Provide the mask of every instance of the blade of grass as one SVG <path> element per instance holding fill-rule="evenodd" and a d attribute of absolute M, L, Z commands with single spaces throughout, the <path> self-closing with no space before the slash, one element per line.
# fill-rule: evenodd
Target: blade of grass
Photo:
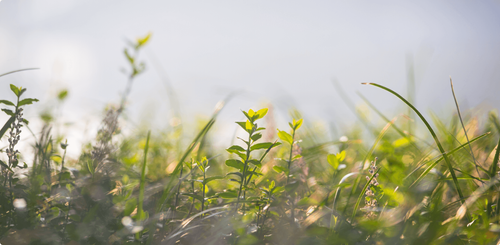
<path fill-rule="evenodd" d="M 500 153 L 500 138 L 499 136 L 499 141 L 497 145 L 495 154 L 493 162 L 491 168 L 491 172 L 490 176 L 495 176 L 498 168 L 499 157 Z M 497 129 L 497 130 L 500 135 L 500 124 L 498 123 L 498 119 L 494 114 L 490 114 L 490 119 Z"/>
<path fill-rule="evenodd" d="M 342 186 L 340 186 L 338 187 L 333 200 L 332 207 L 331 218 L 330 229 L 333 229 L 333 223 L 332 223 L 334 219 L 334 213 L 337 201 L 338 201 L 338 198 L 342 189 Z M 352 172 L 343 176 L 340 181 L 339 184 L 340 185 L 350 177 L 356 175 L 360 173 L 361 172 Z"/>
<path fill-rule="evenodd" d="M 202 129 L 191 143 L 180 159 L 171 175 L 171 176 L 175 176 L 179 173 L 179 180 L 177 185 L 178 189 L 176 196 L 176 200 L 174 204 L 174 208 L 177 205 L 180 188 L 180 183 L 182 180 L 182 167 L 185 160 L 194 149 L 201 139 L 210 129 L 213 125 L 219 113 L 227 102 L 234 94 L 230 94 L 225 100 L 223 100 L 217 104 L 216 109 L 208 123 Z M 168 200 L 167 196 L 171 188 L 173 182 L 175 178 L 170 178 L 162 194 L 162 196 L 157 207 L 157 212 L 161 211 L 165 202 Z"/>
<path fill-rule="evenodd" d="M 454 90 L 453 83 L 451 77 L 450 78 L 450 84 L 452 93 L 455 103 L 457 110 L 458 116 L 460 120 L 463 130 L 467 140 L 471 156 L 472 156 L 476 170 L 478 177 L 479 179 L 480 177 L 480 175 L 477 162 L 474 155 L 469 139 L 466 128 L 465 128 L 461 114 L 459 106 Z"/>
<path fill-rule="evenodd" d="M 499 141 L 497 145 L 495 154 L 492 165 L 491 175 L 493 178 L 496 174 L 498 166 L 500 151 L 500 138 L 499 136 Z"/>
<path fill-rule="evenodd" d="M 407 92 L 408 100 L 410 103 L 415 104 L 415 87 L 416 81 L 415 77 L 414 62 L 413 56 L 409 53 L 406 58 L 407 76 Z M 408 130 L 409 134 L 413 134 L 413 130 L 411 122 L 412 120 L 408 121 Z M 410 108 L 408 108 L 408 117 L 411 119 L 413 118 L 412 112 Z"/>
<path fill-rule="evenodd" d="M 149 146 L 150 135 L 151 131 L 148 131 L 146 142 L 144 150 L 144 157 L 141 174 L 140 187 L 139 192 L 138 203 L 137 212 L 140 218 L 139 219 L 141 220 L 146 217 L 142 217 L 143 211 L 144 192 L 145 184 L 145 176 L 147 161 L 147 157 Z"/>
<path fill-rule="evenodd" d="M 0 74 L 0 77 L 5 76 L 10 74 L 24 71 L 31 70 L 36 70 L 40 68 L 23 68 L 25 69 L 21 69 L 12 71 L 2 74 Z"/>
<path fill-rule="evenodd" d="M 370 123 L 366 118 L 356 111 L 355 104 L 350 100 L 348 96 L 346 96 L 345 92 L 340 85 L 337 80 L 333 80 L 332 82 L 338 94 L 347 106 L 352 112 L 363 124 L 373 135 L 377 135 L 377 130 Z"/>
<path fill-rule="evenodd" d="M 351 218 L 351 222 L 353 222 L 358 208 L 362 198 L 364 196 L 367 189 L 373 179 L 377 174 L 380 170 L 382 168 L 378 168 L 376 172 L 372 174 L 372 175 L 367 182 L 362 190 L 362 191 L 358 197 L 358 198 L 354 207 L 354 209 Z"/>
<path fill-rule="evenodd" d="M 10 117 L 9 119 L 0 130 L 0 140 L 6 132 L 10 127 L 13 122 L 14 122 L 15 118 L 15 116 Z"/>
<path fill-rule="evenodd" d="M 469 209 L 478 199 L 481 196 L 486 192 L 494 185 L 499 182 L 499 178 L 495 177 L 488 182 L 487 183 L 476 190 L 464 201 L 462 201 L 462 205 L 461 206 L 457 211 L 456 216 L 455 214 L 455 219 L 459 220 L 463 218 L 467 213 L 467 209 Z"/>
<path fill-rule="evenodd" d="M 357 92 L 358 96 L 360 96 L 366 104 L 380 116 L 383 120 L 387 122 L 387 123 L 391 121 L 376 108 L 368 99 L 361 94 L 362 93 Z M 400 128 L 395 125 L 391 126 L 404 138 L 406 138 L 415 149 L 420 153 L 421 153 L 420 149 L 418 147 L 414 142 L 409 136 L 409 135 L 404 133 Z"/>
<path fill-rule="evenodd" d="M 364 167 L 365 163 L 370 157 L 375 149 L 375 148 L 383 137 L 391 125 L 393 125 L 397 118 L 396 116 L 394 119 L 387 123 L 378 135 L 374 143 L 366 155 L 361 163 L 362 164 L 359 173 L 361 173 Z M 348 204 L 352 196 L 355 192 L 358 186 L 359 182 L 359 176 L 356 178 L 350 193 L 347 199 L 346 206 L 344 207 L 343 214 L 345 215 L 346 210 L 348 206 Z"/>
<path fill-rule="evenodd" d="M 440 157 L 425 169 L 425 171 L 409 186 L 410 188 L 415 185 L 423 179 L 430 171 L 432 169 L 441 161 L 443 160 L 443 156 Z M 473 139 L 467 143 L 465 143 L 459 146 L 448 153 L 445 155 L 449 156 L 453 154 L 459 150 L 463 148 L 468 144 L 472 143 L 490 134 L 489 132 L 486 133 L 481 135 Z M 407 178 L 416 171 L 412 171 L 410 174 L 405 177 L 406 178 Z"/>
<path fill-rule="evenodd" d="M 364 83 L 362 84 L 378 87 L 389 92 L 397 97 L 410 107 L 418 116 L 424 123 L 428 130 L 431 134 L 435 141 L 442 155 L 451 174 L 455 185 L 456 190 L 460 198 L 461 199 L 465 198 L 464 197 L 452 165 L 450 160 L 447 155 L 438 138 L 434 131 L 427 121 L 419 111 L 409 102 L 400 95 L 394 91 L 384 86 L 374 83 Z"/>

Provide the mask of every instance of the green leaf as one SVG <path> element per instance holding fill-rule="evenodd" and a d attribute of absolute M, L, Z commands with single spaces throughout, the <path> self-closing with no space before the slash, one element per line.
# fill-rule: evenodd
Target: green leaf
<path fill-rule="evenodd" d="M 282 186 L 277 186 L 272 189 L 272 193 L 279 193 L 285 190 L 286 189 Z"/>
<path fill-rule="evenodd" d="M 250 163 L 254 165 L 259 167 L 259 169 L 262 165 L 260 161 L 255 159 L 252 159 L 248 161 Z"/>
<path fill-rule="evenodd" d="M 252 121 L 252 117 L 247 113 L 248 112 L 242 111 L 243 113 L 249 121 Z"/>
<path fill-rule="evenodd" d="M 125 202 L 125 208 L 123 212 L 124 216 L 129 216 L 135 209 L 137 205 L 137 199 L 135 198 L 131 198 Z"/>
<path fill-rule="evenodd" d="M 124 53 L 126 57 L 130 64 L 134 64 L 134 58 L 129 54 L 127 49 L 124 49 Z"/>
<path fill-rule="evenodd" d="M 214 176 L 212 177 L 207 178 L 204 180 L 204 184 L 208 184 L 210 182 L 214 180 L 223 179 L 225 178 L 222 176 Z"/>
<path fill-rule="evenodd" d="M 285 186 L 285 190 L 288 192 L 292 192 L 299 186 L 299 182 L 298 181 L 294 181 L 290 183 Z"/>
<path fill-rule="evenodd" d="M 339 165 L 339 162 L 337 156 L 333 154 L 330 154 L 327 156 L 327 160 L 330 165 L 331 165 L 336 171 Z"/>
<path fill-rule="evenodd" d="M 249 109 L 249 111 L 247 113 L 250 118 L 253 118 L 255 114 L 255 112 L 251 109 Z M 254 121 L 252 119 L 249 120 Z"/>
<path fill-rule="evenodd" d="M 302 155 L 298 154 L 296 155 L 292 158 L 292 162 L 293 161 L 302 157 Z"/>
<path fill-rule="evenodd" d="M 245 124 L 245 129 L 248 133 L 249 132 L 253 129 L 254 125 L 254 124 L 247 120 Z"/>
<path fill-rule="evenodd" d="M 20 88 L 19 94 L 19 98 L 27 89 L 25 88 Z"/>
<path fill-rule="evenodd" d="M 98 203 L 92 207 L 87 213 L 87 214 L 83 220 L 84 223 L 88 223 L 94 220 L 100 205 Z"/>
<path fill-rule="evenodd" d="M 231 173 L 227 173 L 226 176 L 232 175 L 236 175 L 240 177 L 241 179 L 242 177 L 242 173 L 238 172 L 229 172 Z"/>
<path fill-rule="evenodd" d="M 19 92 L 20 92 L 19 88 L 12 84 L 10 84 L 10 88 L 14 93 L 18 98 L 19 96 Z"/>
<path fill-rule="evenodd" d="M 145 37 L 141 38 L 138 38 L 137 41 L 137 45 L 136 49 L 141 47 L 145 45 L 149 40 L 152 34 L 150 33 L 148 33 Z"/>
<path fill-rule="evenodd" d="M 395 148 L 403 147 L 408 145 L 410 144 L 410 140 L 406 137 L 402 138 L 401 138 L 397 140 L 396 140 L 392 143 Z"/>
<path fill-rule="evenodd" d="M 253 135 L 252 134 L 251 139 L 254 141 L 256 141 L 262 137 L 262 134 L 258 133 Z"/>
<path fill-rule="evenodd" d="M 243 171 L 244 167 L 244 163 L 239 160 L 234 159 L 230 159 L 225 162 L 225 163 L 227 166 L 239 169 L 242 171 Z"/>
<path fill-rule="evenodd" d="M 5 168 L 11 171 L 12 172 L 14 171 L 6 164 L 4 164 L 6 163 L 1 160 L 0 161 L 0 165 Z"/>
<path fill-rule="evenodd" d="M 8 115 L 12 117 L 16 116 L 15 115 L 15 114 L 12 110 L 8 109 L 4 109 L 6 108 L 0 110 L 4 111 L 7 115 Z"/>
<path fill-rule="evenodd" d="M 79 215 L 73 214 L 74 215 L 69 215 L 69 218 L 74 221 L 78 222 L 82 219 L 81 218 Z"/>
<path fill-rule="evenodd" d="M 278 131 L 278 136 L 281 140 L 290 144 L 294 143 L 293 142 L 293 139 L 291 135 L 288 133 L 284 131 L 282 131 L 278 129 L 279 133 Z"/>
<path fill-rule="evenodd" d="M 64 100 L 67 96 L 68 95 L 68 91 L 67 90 L 63 90 L 59 92 L 57 97 L 59 97 L 57 98 L 61 101 Z"/>
<path fill-rule="evenodd" d="M 257 117 L 256 119 L 260 119 L 264 117 L 267 113 L 268 112 L 268 108 L 264 108 L 262 109 L 257 111 L 256 113 Z"/>
<path fill-rule="evenodd" d="M 246 122 L 236 122 L 238 125 L 246 131 Z"/>
<path fill-rule="evenodd" d="M 238 155 L 242 161 L 245 161 L 247 157 L 246 156 L 244 153 L 238 152 L 233 152 Z"/>
<path fill-rule="evenodd" d="M 246 150 L 240 146 L 236 145 L 234 145 L 225 150 L 231 153 L 242 152 L 243 152 Z"/>
<path fill-rule="evenodd" d="M 0 100 L 0 104 L 5 104 L 11 106 L 15 106 L 15 104 L 7 100 Z"/>
<path fill-rule="evenodd" d="M 261 143 L 255 144 L 252 146 L 251 147 L 251 151 L 255 150 L 264 149 L 269 149 L 271 146 L 274 147 L 280 144 L 278 143 L 273 146 L 273 143 L 269 142 L 264 142 L 266 143 Z"/>
<path fill-rule="evenodd" d="M 299 129 L 302 125 L 303 121 L 303 119 L 298 119 L 300 120 L 295 121 L 295 119 L 293 119 L 293 123 L 294 127 L 293 128 L 295 131 Z"/>
<path fill-rule="evenodd" d="M 34 103 L 32 102 L 37 102 L 40 100 L 32 98 L 31 98 L 27 98 L 22 100 L 18 103 L 18 106 L 28 105 Z"/>
<path fill-rule="evenodd" d="M 336 156 L 339 162 L 341 162 L 345 159 L 346 155 L 345 149 L 344 151 L 339 152 L 341 153 L 336 154 Z"/>
<path fill-rule="evenodd" d="M 281 166 L 274 166 L 273 169 L 275 171 L 278 173 L 283 173 L 283 172 L 287 173 L 288 172 L 286 168 Z"/>
<path fill-rule="evenodd" d="M 236 191 L 225 191 L 227 192 L 218 193 L 218 195 L 220 198 L 229 199 L 233 198 L 237 198 L 237 194 Z"/>
<path fill-rule="evenodd" d="M 205 171 L 205 170 L 202 164 L 200 163 L 196 163 L 197 167 L 199 168 L 202 173 L 206 172 Z"/>
<path fill-rule="evenodd" d="M 196 199 L 200 201 L 203 201 L 203 197 L 200 195 L 198 195 L 190 193 L 181 193 L 182 195 L 191 197 Z"/>

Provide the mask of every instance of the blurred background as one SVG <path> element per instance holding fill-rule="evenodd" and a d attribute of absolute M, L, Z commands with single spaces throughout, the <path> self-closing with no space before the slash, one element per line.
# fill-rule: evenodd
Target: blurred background
<path fill-rule="evenodd" d="M 119 103 L 120 94 L 125 90 L 127 78 L 121 70 L 127 66 L 123 51 L 127 41 L 152 33 L 151 39 L 141 56 L 148 69 L 133 83 L 126 116 L 133 126 L 146 122 L 159 129 L 172 122 L 173 102 L 168 93 L 175 93 L 183 121 L 190 121 L 198 115 L 210 116 L 217 102 L 233 92 L 238 92 L 222 112 L 217 128 L 228 129 L 226 135 L 229 139 L 236 126 L 233 121 L 242 119 L 240 109 L 259 108 L 273 104 L 278 120 L 289 121 L 289 108 L 298 108 L 309 121 L 322 120 L 340 129 L 357 119 L 339 94 L 344 95 L 363 111 L 363 104 L 357 92 L 362 94 L 381 110 L 390 118 L 407 109 L 396 98 L 377 88 L 361 85 L 362 82 L 376 82 L 389 87 L 412 99 L 417 107 L 424 112 L 431 110 L 446 117 L 455 111 L 448 78 L 453 77 L 456 93 L 463 110 L 477 108 L 481 111 L 500 107 L 500 6 L 499 1 L 376 1 L 214 1 L 50 0 L 2 0 L 0 4 L 0 73 L 18 69 L 35 67 L 41 69 L 14 74 L 0 78 L 0 97 L 11 99 L 8 83 L 28 88 L 27 96 L 42 100 L 26 112 L 26 119 L 37 117 L 44 108 L 53 107 L 58 92 L 66 88 L 70 92 L 67 101 L 57 110 L 67 127 L 80 130 L 68 130 L 68 142 L 82 142 L 93 139 L 102 115 L 103 108 L 110 103 Z M 230 143 L 223 137 L 225 146 Z M 283 122 L 278 127 L 287 128 Z"/>

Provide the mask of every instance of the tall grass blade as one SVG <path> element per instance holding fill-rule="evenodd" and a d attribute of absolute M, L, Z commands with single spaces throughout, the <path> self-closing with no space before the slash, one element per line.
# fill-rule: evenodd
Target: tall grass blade
<path fill-rule="evenodd" d="M 145 176 L 147 161 L 147 156 L 149 148 L 149 144 L 150 136 L 151 131 L 148 131 L 146 142 L 144 150 L 144 158 L 141 173 L 140 187 L 139 192 L 138 209 L 138 213 L 141 214 L 143 210 L 144 193 L 145 183 Z"/>
<path fill-rule="evenodd" d="M 500 154 L 500 138 L 499 136 L 499 141 L 497 145 L 495 154 L 492 165 L 491 170 L 491 174 L 489 174 L 493 177 L 496 176 L 497 171 L 498 167 L 499 160 Z"/>
<path fill-rule="evenodd" d="M 470 143 L 466 128 L 465 128 L 461 114 L 459 106 L 454 90 L 453 83 L 451 77 L 450 78 L 450 84 L 452 93 L 457 110 L 458 116 L 460 121 L 465 135 L 467 140 L 471 156 L 472 156 L 476 170 L 477 174 L 478 174 L 478 178 L 480 178 L 480 176 L 477 162 L 475 158 L 474 153 L 470 144 Z"/>
<path fill-rule="evenodd" d="M 409 102 L 400 95 L 394 91 L 384 86 L 374 83 L 364 83 L 362 84 L 378 87 L 389 92 L 397 97 L 410 107 L 418 116 L 424 123 L 428 130 L 431 134 L 435 141 L 441 153 L 452 176 L 455 187 L 460 199 L 463 199 L 464 197 L 452 165 L 450 160 L 447 155 L 438 138 L 434 131 L 427 121 L 419 111 Z"/>
<path fill-rule="evenodd" d="M 179 160 L 174 170 L 170 176 L 175 176 L 179 174 L 178 184 L 176 185 L 178 189 L 176 195 L 176 199 L 174 203 L 174 209 L 177 205 L 180 188 L 180 184 L 182 180 L 182 167 L 185 160 L 191 153 L 202 138 L 210 129 L 213 125 L 219 113 L 227 102 L 234 94 L 230 94 L 226 99 L 219 102 L 210 120 L 197 135 Z M 159 204 L 157 208 L 157 212 L 161 211 L 165 202 L 167 201 L 168 192 L 170 191 L 174 178 L 170 178 L 167 185 L 163 192 L 161 199 L 159 200 Z"/>

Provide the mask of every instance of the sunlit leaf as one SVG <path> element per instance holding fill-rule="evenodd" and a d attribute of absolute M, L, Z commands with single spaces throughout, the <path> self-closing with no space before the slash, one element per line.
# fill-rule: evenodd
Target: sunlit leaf
<path fill-rule="evenodd" d="M 291 135 L 284 131 L 278 130 L 278 136 L 281 140 L 290 144 L 292 144 L 293 143 L 293 139 Z"/>
<path fill-rule="evenodd" d="M 243 171 L 244 167 L 244 163 L 239 160 L 234 159 L 230 159 L 225 162 L 225 163 L 227 166 L 239 169 L 242 171 Z"/>

